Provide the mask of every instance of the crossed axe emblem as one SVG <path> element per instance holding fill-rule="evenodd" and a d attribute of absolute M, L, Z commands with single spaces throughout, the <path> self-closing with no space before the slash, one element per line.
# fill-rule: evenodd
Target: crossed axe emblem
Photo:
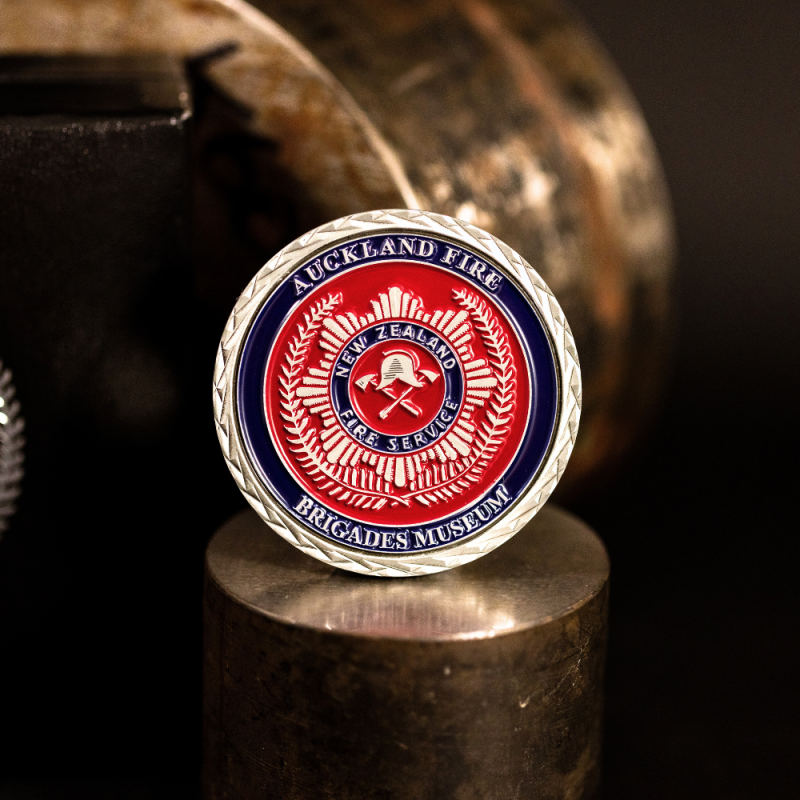
<path fill-rule="evenodd" d="M 421 415 L 422 409 L 407 398 L 414 389 L 424 388 L 426 379 L 429 384 L 433 384 L 439 377 L 438 373 L 425 369 L 419 369 L 418 358 L 414 352 L 401 349 L 384 352 L 384 358 L 381 364 L 380 375 L 376 373 L 366 374 L 354 382 L 364 393 L 371 387 L 393 401 L 379 412 L 380 419 L 385 421 L 399 406 L 417 418 Z M 397 394 L 393 387 L 396 380 L 407 386 Z"/>

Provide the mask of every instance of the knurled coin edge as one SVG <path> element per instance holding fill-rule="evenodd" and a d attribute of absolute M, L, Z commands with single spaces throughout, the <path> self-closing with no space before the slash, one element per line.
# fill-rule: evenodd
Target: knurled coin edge
<path fill-rule="evenodd" d="M 15 502 L 20 492 L 20 483 L 23 477 L 24 445 L 24 422 L 20 415 L 20 403 L 14 399 L 15 393 L 10 370 L 4 368 L 0 359 L 0 415 L 0 478 L 0 536 L 8 529 L 10 519 L 16 510 Z"/>
<path fill-rule="evenodd" d="M 359 573 L 388 577 L 426 575 L 466 564 L 500 546 L 518 531 L 541 509 L 563 474 L 575 443 L 581 411 L 582 389 L 579 362 L 572 333 L 561 308 L 542 278 L 519 254 L 487 232 L 468 223 L 430 212 L 403 209 L 365 212 L 341 218 L 306 233 L 273 256 L 252 279 L 238 299 L 226 325 L 215 362 L 213 397 L 216 431 L 229 469 L 248 502 L 272 529 L 303 552 L 333 566 Z M 430 235 L 439 235 L 458 241 L 488 256 L 512 275 L 527 293 L 547 330 L 559 368 L 558 403 L 555 434 L 535 479 L 507 513 L 488 530 L 471 539 L 439 551 L 409 555 L 373 555 L 340 548 L 298 524 L 262 486 L 248 458 L 236 418 L 235 403 L 237 357 L 251 323 L 266 298 L 289 272 L 313 253 L 340 241 L 385 230 L 387 224 Z"/>

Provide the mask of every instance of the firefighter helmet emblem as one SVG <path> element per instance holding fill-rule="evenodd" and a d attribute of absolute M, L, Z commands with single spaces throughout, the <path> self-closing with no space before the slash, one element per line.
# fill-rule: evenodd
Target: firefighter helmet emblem
<path fill-rule="evenodd" d="M 439 379 L 440 374 L 432 369 L 419 369 L 419 359 L 413 350 L 399 348 L 385 352 L 381 365 L 380 374 L 368 373 L 355 381 L 356 387 L 365 392 L 371 388 L 382 393 L 392 401 L 379 411 L 379 416 L 383 421 L 399 407 L 416 418 L 422 416 L 422 409 L 408 398 L 415 389 L 421 389 Z M 396 391 L 393 387 L 395 382 L 402 384 Z"/>

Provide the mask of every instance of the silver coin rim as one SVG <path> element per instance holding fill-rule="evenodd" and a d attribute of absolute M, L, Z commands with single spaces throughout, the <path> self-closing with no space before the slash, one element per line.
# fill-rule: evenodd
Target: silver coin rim
<path fill-rule="evenodd" d="M 541 509 L 562 476 L 575 443 L 581 411 L 582 388 L 579 361 L 571 331 L 560 305 L 537 271 L 515 251 L 489 233 L 469 223 L 431 212 L 403 209 L 389 209 L 349 215 L 313 229 L 279 251 L 257 273 L 239 297 L 225 327 L 217 353 L 214 375 L 213 400 L 216 431 L 227 465 L 242 493 L 261 518 L 278 534 L 305 553 L 329 565 L 359 573 L 385 577 L 423 576 L 464 565 L 494 550 L 521 529 Z M 447 237 L 480 253 L 514 279 L 535 307 L 547 332 L 557 365 L 557 419 L 549 450 L 525 491 L 487 530 L 465 541 L 420 553 L 381 554 L 358 551 L 323 538 L 293 518 L 263 484 L 249 459 L 239 426 L 235 402 L 237 372 L 240 354 L 251 324 L 268 297 L 290 272 L 317 251 L 357 236 L 400 230 Z"/>

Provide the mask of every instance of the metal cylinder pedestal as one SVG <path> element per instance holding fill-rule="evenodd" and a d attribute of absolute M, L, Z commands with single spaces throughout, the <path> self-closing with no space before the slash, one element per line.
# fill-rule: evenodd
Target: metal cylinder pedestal
<path fill-rule="evenodd" d="M 366 578 L 332 568 L 301 553 L 267 528 L 252 510 L 237 515 L 217 532 L 208 549 L 205 594 L 204 792 L 205 800 L 325 800 L 445 800 L 578 799 L 594 797 L 598 789 L 609 564 L 604 548 L 595 534 L 577 519 L 550 504 L 508 543 L 470 565 L 433 576 L 403 579 Z"/>

